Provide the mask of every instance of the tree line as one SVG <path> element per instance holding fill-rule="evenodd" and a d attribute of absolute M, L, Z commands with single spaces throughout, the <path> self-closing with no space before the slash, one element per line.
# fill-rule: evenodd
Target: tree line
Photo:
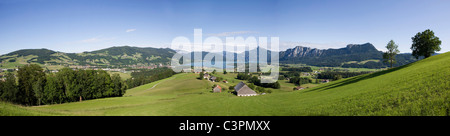
<path fill-rule="evenodd" d="M 300 85 L 305 84 L 312 83 L 312 80 L 310 78 L 306 77 L 293 77 L 289 79 L 289 83 L 294 83 L 296 85 Z"/>
<path fill-rule="evenodd" d="M 175 74 L 176 74 L 172 69 L 165 67 L 161 67 L 163 68 L 145 69 L 136 72 L 132 72 L 131 74 L 132 78 L 126 80 L 126 84 L 127 84 L 129 88 L 133 88 L 138 86 L 146 84 L 159 80 L 170 77 Z"/>
<path fill-rule="evenodd" d="M 238 73 L 237 78 L 237 79 L 242 80 L 247 80 L 248 82 L 261 87 L 270 88 L 279 89 L 280 87 L 280 85 L 278 81 L 274 83 L 261 83 L 261 80 L 256 76 L 252 76 L 251 74 L 247 73 Z"/>
<path fill-rule="evenodd" d="M 281 71 L 286 71 L 301 72 L 312 72 L 314 71 L 310 68 L 312 67 L 286 67 L 281 69 L 283 70 Z"/>
<path fill-rule="evenodd" d="M 339 76 L 341 77 L 339 78 L 346 78 L 360 75 L 365 74 L 372 73 L 370 72 L 363 71 L 361 72 L 338 72 L 330 71 L 328 72 L 320 72 L 322 73 L 318 74 L 317 79 L 334 79 Z"/>
<path fill-rule="evenodd" d="M 12 73 L 8 73 L 5 82 L 0 83 L 0 99 L 4 101 L 30 106 L 37 105 L 62 103 L 101 98 L 123 96 L 127 87 L 118 74 L 109 75 L 106 71 L 100 70 L 73 70 L 69 68 L 64 68 L 56 73 L 45 74 L 43 69 L 38 65 L 32 64 L 19 67 L 18 73 L 16 78 Z"/>

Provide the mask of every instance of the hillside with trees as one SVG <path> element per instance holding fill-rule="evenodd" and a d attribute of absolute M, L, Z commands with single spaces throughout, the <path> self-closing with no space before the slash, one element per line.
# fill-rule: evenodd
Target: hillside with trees
<path fill-rule="evenodd" d="M 0 82 L 0 99 L 3 101 L 7 101 L 13 103 L 30 106 L 39 105 L 56 104 L 86 100 L 110 97 L 119 97 L 124 95 L 127 87 L 118 74 L 111 75 L 102 70 L 73 70 L 69 68 L 62 68 L 59 72 L 52 74 L 45 74 L 40 66 L 33 64 L 20 67 L 16 78 L 12 73 L 7 74 L 7 78 L 5 82 Z"/>
<path fill-rule="evenodd" d="M 58 52 L 46 49 L 25 49 L 16 51 L 0 56 L 0 61 L 4 66 L 8 65 L 21 66 L 25 64 L 55 65 L 72 66 L 78 65 L 83 66 L 89 65 L 90 66 L 113 67 L 122 67 L 126 65 L 142 65 L 147 66 L 153 64 L 161 64 L 165 65 L 169 63 L 171 58 L 175 53 L 175 51 L 171 49 L 167 48 L 154 48 L 148 47 L 144 48 L 136 47 L 124 46 L 119 47 L 113 47 L 105 49 L 90 52 L 76 53 L 68 53 Z M 15 62 L 18 60 L 23 60 L 23 62 Z"/>

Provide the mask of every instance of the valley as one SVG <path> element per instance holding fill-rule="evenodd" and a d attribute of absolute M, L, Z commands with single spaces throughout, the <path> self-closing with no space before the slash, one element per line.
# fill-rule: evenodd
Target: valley
<path fill-rule="evenodd" d="M 123 97 L 107 98 L 60 104 L 26 107 L 11 104 L 3 102 L 0 103 L 0 115 L 49 115 L 116 116 L 209 116 L 314 116 L 322 115 L 331 116 L 372 116 L 376 115 L 403 116 L 424 116 L 435 115 L 448 116 L 450 107 L 449 103 L 450 89 L 450 53 L 443 53 L 409 64 L 395 68 L 362 75 L 312 86 L 306 89 L 296 91 L 292 90 L 293 84 L 280 81 L 281 89 L 272 89 L 270 94 L 247 97 L 239 97 L 227 92 L 217 93 L 211 93 L 211 85 L 217 84 L 226 88 L 241 81 L 236 78 L 236 73 L 225 74 L 218 72 L 217 74 L 229 83 L 220 83 L 197 79 L 198 73 L 184 73 L 176 74 L 169 78 L 160 80 L 134 88 L 128 89 Z"/>

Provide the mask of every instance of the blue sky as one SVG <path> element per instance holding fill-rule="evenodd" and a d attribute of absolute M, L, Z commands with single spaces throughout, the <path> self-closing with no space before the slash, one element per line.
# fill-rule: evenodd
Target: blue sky
<path fill-rule="evenodd" d="M 230 0 L 195 1 L 123 0 L 58 0 L 35 0 L 31 1 L 23 0 L 0 0 L 0 54 L 5 54 L 19 49 L 44 48 L 65 52 L 79 52 L 96 50 L 110 47 L 127 45 L 131 46 L 164 48 L 169 47 L 172 39 L 178 36 L 186 36 L 192 40 L 194 28 L 202 28 L 204 37 L 211 36 L 257 36 L 276 36 L 280 38 L 280 49 L 292 48 L 299 45 L 325 49 L 344 47 L 348 44 L 359 44 L 369 42 L 373 44 L 380 50 L 384 50 L 389 40 L 394 40 L 399 46 L 401 52 L 410 52 L 411 39 L 416 33 L 429 29 L 433 30 L 442 42 L 440 53 L 450 51 L 449 43 L 450 39 L 450 1 L 446 0 L 283 0 L 279 1 L 257 0 L 238 1 Z"/>

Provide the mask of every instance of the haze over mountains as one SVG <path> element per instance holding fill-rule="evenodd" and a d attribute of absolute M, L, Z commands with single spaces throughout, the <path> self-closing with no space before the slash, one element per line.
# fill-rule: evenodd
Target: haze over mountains
<path fill-rule="evenodd" d="M 168 48 L 153 48 L 149 47 L 145 48 L 125 46 L 121 46 L 119 47 L 113 47 L 90 52 L 76 53 L 68 53 L 58 52 L 47 49 L 26 49 L 16 51 L 0 56 L 0 62 L 2 62 L 2 68 L 8 68 L 23 65 L 27 63 L 34 63 L 50 65 L 78 65 L 105 66 L 143 65 L 160 64 L 169 64 L 171 58 L 176 52 L 175 50 Z M 371 43 L 366 43 L 364 44 L 350 44 L 343 48 L 337 49 L 321 49 L 299 46 L 279 52 L 280 63 L 299 63 L 314 66 L 341 67 L 366 68 L 382 68 L 388 66 L 382 62 L 382 52 L 377 50 Z M 394 66 L 399 66 L 413 62 L 417 60 L 409 54 L 400 54 L 396 56 L 397 62 Z M 202 54 L 205 56 L 206 52 Z"/>

